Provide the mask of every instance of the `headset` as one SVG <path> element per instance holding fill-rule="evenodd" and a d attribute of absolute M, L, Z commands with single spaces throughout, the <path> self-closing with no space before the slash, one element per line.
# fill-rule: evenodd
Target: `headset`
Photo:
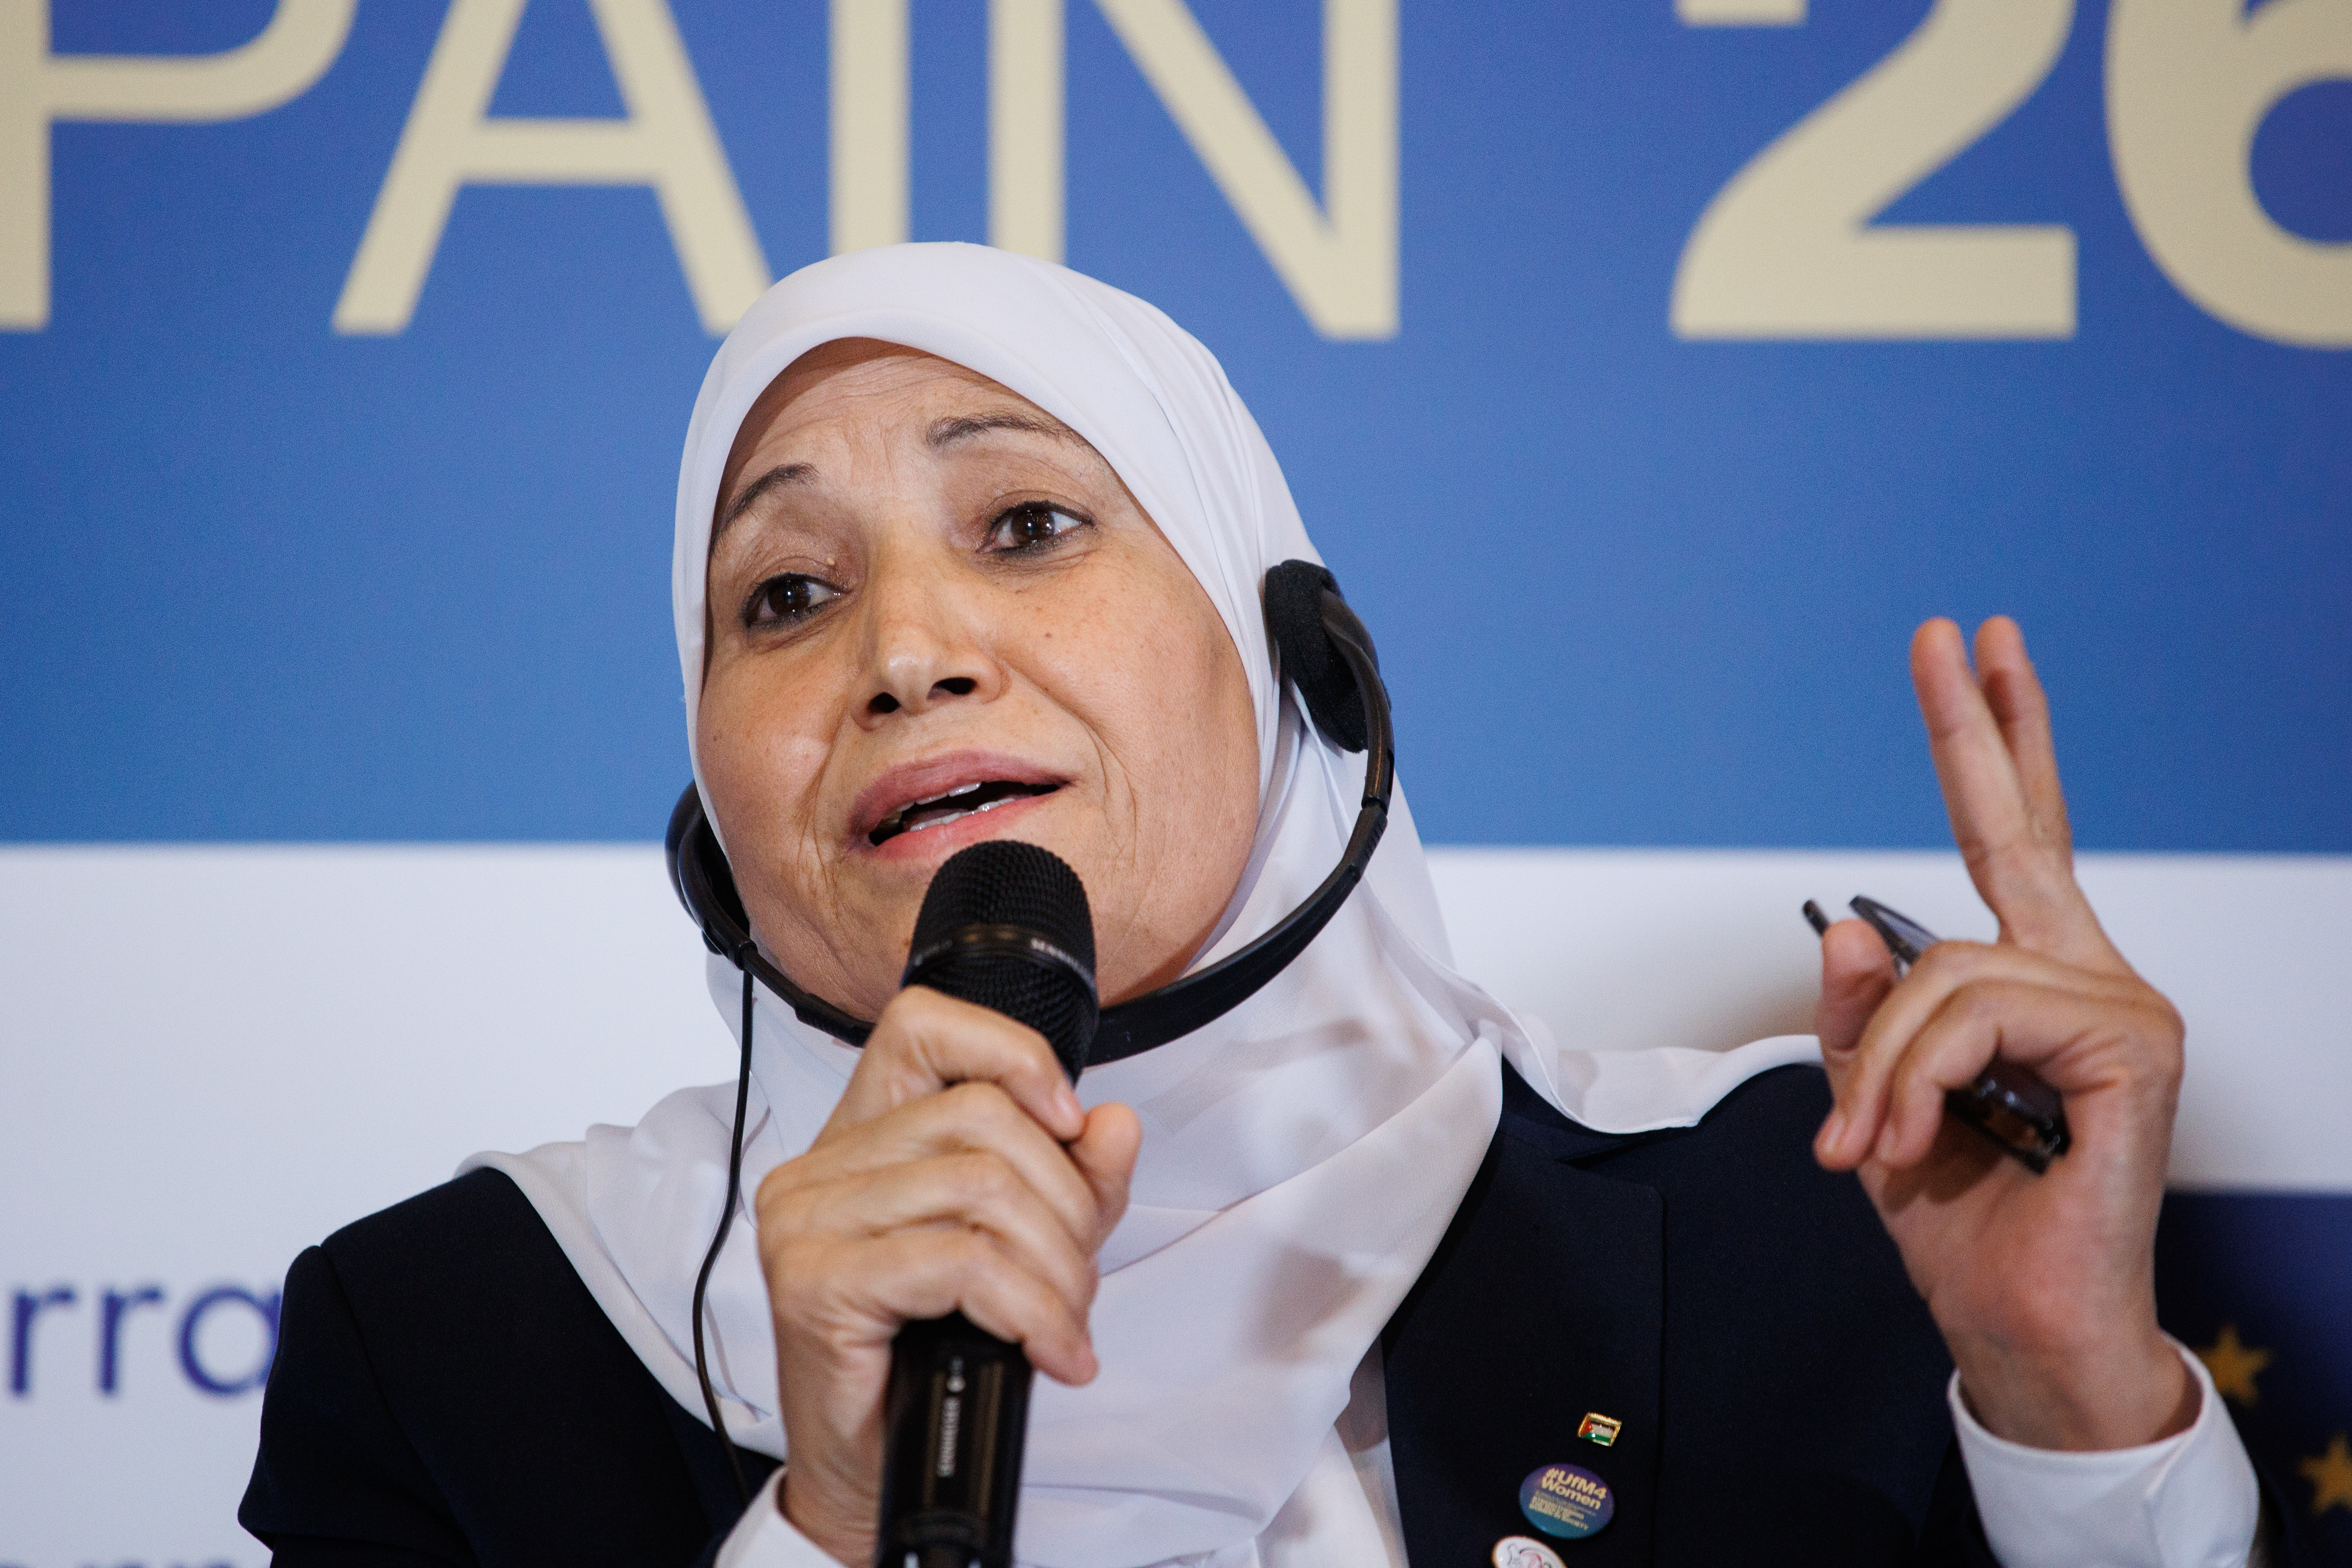
<path fill-rule="evenodd" d="M 1087 1066 L 1116 1061 L 1188 1035 L 1246 1001 L 1297 958 L 1336 914 L 1361 879 L 1384 831 L 1393 788 L 1394 760 L 1391 710 L 1370 633 L 1344 599 L 1331 573 L 1316 563 L 1292 559 L 1269 570 L 1263 584 L 1264 614 L 1278 676 L 1296 683 L 1311 722 L 1322 735 L 1349 752 L 1369 752 L 1359 815 L 1339 863 L 1308 898 L 1264 935 L 1212 966 L 1101 1012 Z M 708 1414 L 744 1499 L 751 1493 L 708 1375 L 704 1343 L 704 1302 L 708 1282 L 737 1211 L 751 1066 L 755 983 L 765 985 L 804 1023 L 852 1046 L 863 1046 L 873 1026 L 799 986 L 757 947 L 728 861 L 708 820 L 697 786 L 689 781 L 672 811 L 665 843 L 671 884 L 710 952 L 733 963 L 742 973 L 740 1055 L 726 1202 L 695 1288 L 692 1308 L 697 1371 Z"/>
<path fill-rule="evenodd" d="M 1117 1060 L 1192 1033 L 1246 1000 L 1297 956 L 1337 912 L 1361 877 L 1385 828 L 1394 770 L 1391 712 L 1370 634 L 1341 595 L 1331 574 L 1312 563 L 1290 560 L 1266 573 L 1264 593 L 1265 615 L 1279 672 L 1296 682 L 1317 730 L 1349 752 L 1370 751 L 1359 817 L 1339 862 L 1310 898 L 1264 935 L 1214 965 L 1102 1012 L 1088 1066 Z M 675 806 L 665 842 L 672 886 L 712 952 L 728 959 L 785 1002 L 803 1022 L 853 1046 L 863 1046 L 872 1025 L 802 988 L 757 949 L 730 867 L 705 815 L 698 791 L 689 783 Z"/>

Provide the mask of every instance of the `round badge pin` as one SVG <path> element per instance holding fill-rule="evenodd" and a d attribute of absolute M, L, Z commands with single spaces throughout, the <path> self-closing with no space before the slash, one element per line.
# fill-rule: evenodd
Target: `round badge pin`
<path fill-rule="evenodd" d="M 1582 1539 L 1599 1532 L 1612 1519 L 1616 1501 L 1610 1486 L 1594 1473 L 1577 1466 L 1549 1463 L 1530 1472 L 1523 1482 L 1518 1496 L 1523 1513 L 1535 1527 L 1549 1535 L 1565 1539 Z"/>
<path fill-rule="evenodd" d="M 1494 1568 L 1565 1568 L 1562 1559 L 1548 1546 L 1529 1537 L 1514 1535 L 1502 1538 L 1495 1543 L 1491 1556 Z"/>

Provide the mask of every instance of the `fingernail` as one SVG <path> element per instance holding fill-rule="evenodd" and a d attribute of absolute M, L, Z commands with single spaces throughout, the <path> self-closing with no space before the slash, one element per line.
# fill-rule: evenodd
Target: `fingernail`
<path fill-rule="evenodd" d="M 1059 1115 L 1066 1120 L 1084 1120 L 1084 1111 L 1073 1088 L 1065 1082 L 1056 1086 L 1055 1096 L 1055 1105 Z"/>
<path fill-rule="evenodd" d="M 1819 1138 L 1823 1152 L 1835 1153 L 1843 1142 L 1846 1127 L 1845 1119 L 1842 1108 L 1832 1108 L 1823 1125 Z"/>

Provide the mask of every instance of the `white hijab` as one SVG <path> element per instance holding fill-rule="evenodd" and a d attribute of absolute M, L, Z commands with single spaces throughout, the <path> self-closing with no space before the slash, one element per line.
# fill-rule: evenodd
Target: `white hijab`
<path fill-rule="evenodd" d="M 1488 1147 L 1500 1111 L 1502 1059 L 1576 1121 L 1614 1132 L 1693 1123 L 1732 1087 L 1767 1068 L 1813 1056 L 1810 1037 L 1760 1042 L 1736 1051 L 1571 1052 L 1456 974 L 1421 846 L 1401 791 L 1366 879 L 1303 956 L 1250 1001 L 1192 1036 L 1086 1074 L 1084 1102 L 1125 1101 L 1144 1128 L 1130 1209 L 1106 1245 L 1091 1325 L 1102 1373 L 1084 1389 L 1038 1380 L 1015 1544 L 1022 1562 L 1054 1568 L 1118 1568 L 1233 1547 L 1255 1538 L 1299 1485 L 1348 1401 L 1351 1373 L 1429 1258 Z M 743 416 L 774 376 L 812 348 L 845 337 L 873 338 L 932 353 L 989 376 L 1083 434 L 1113 467 L 1211 595 L 1241 654 L 1255 702 L 1262 767 L 1261 813 L 1251 862 L 1200 967 L 1242 946 L 1300 904 L 1337 861 L 1356 817 L 1365 764 L 1312 730 L 1273 665 L 1261 617 L 1260 581 L 1280 561 L 1317 558 L 1270 447 L 1209 351 L 1150 304 L 1057 266 L 978 246 L 927 243 L 869 250 L 814 264 L 775 284 L 719 350 L 698 395 L 680 466 L 672 588 L 690 738 L 703 667 L 705 568 L 720 471 Z M 583 1142 L 471 1160 L 506 1171 L 527 1194 L 608 1316 L 673 1398 L 700 1417 L 689 1310 L 694 1278 L 723 1204 L 733 1087 L 673 1093 L 634 1128 L 593 1127 Z M 761 992 L 743 1190 L 812 1144 L 859 1058 Z M 736 1442 L 782 1458 L 771 1317 L 748 1214 L 740 1212 L 709 1291 L 712 1378 Z M 709 984 L 730 1029 L 738 1026 L 740 976 L 714 957 Z"/>

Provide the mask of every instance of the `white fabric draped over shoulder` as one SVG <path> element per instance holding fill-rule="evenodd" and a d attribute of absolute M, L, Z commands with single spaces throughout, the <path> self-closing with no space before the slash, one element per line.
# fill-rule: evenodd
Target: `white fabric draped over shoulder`
<path fill-rule="evenodd" d="M 1016 1551 L 1023 1562 L 1057 1568 L 1114 1568 L 1236 1548 L 1259 1535 L 1311 1468 L 1349 1398 L 1350 1376 L 1433 1250 L 1484 1156 L 1499 1116 L 1503 1060 L 1576 1121 L 1617 1132 L 1689 1124 L 1754 1073 L 1817 1056 L 1810 1037 L 1761 1041 L 1730 1052 L 1565 1049 L 1457 973 L 1402 790 L 1366 880 L 1304 955 L 1254 998 L 1194 1035 L 1085 1075 L 1081 1100 L 1130 1104 L 1145 1132 L 1129 1210 L 1106 1247 L 1092 1326 L 1102 1374 L 1084 1389 L 1039 1381 L 1028 1443 Z M 1246 668 L 1259 731 L 1261 807 L 1253 855 L 1215 937 L 1193 963 L 1205 966 L 1263 932 L 1307 896 L 1339 858 L 1357 813 L 1365 763 L 1317 734 L 1282 683 L 1263 629 L 1260 581 L 1284 559 L 1318 559 L 1272 451 L 1213 354 L 1150 304 L 1061 267 L 976 246 L 931 243 L 868 250 L 814 264 L 775 284 L 717 353 L 694 410 L 680 468 L 671 591 L 690 738 L 703 665 L 705 571 L 720 472 L 743 416 L 775 376 L 809 350 L 842 338 L 872 338 L 931 353 L 989 376 L 1084 435 L 1118 472 L 1216 604 Z M 516 1179 L 623 1336 L 680 1405 L 700 1416 L 688 1309 L 694 1279 L 723 1204 L 732 1086 L 676 1092 L 633 1128 L 593 1127 L 583 1142 L 474 1158 Z M 804 1026 L 764 991 L 758 1005 L 744 1191 L 813 1142 L 857 1062 L 857 1052 Z M 749 1215 L 740 1212 L 709 1292 L 713 1375 L 735 1441 L 782 1458 L 772 1332 Z M 739 974 L 713 958 L 711 989 L 730 1028 L 738 1027 Z"/>

